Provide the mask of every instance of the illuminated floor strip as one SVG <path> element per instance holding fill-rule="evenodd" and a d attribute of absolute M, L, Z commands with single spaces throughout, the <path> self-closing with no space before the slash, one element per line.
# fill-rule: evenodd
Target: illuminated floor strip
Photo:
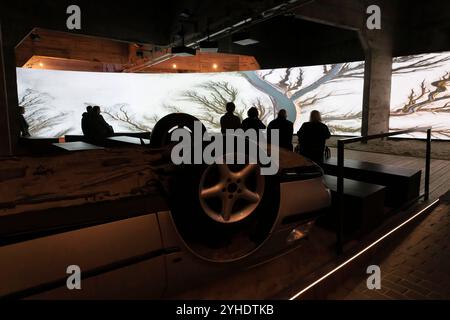
<path fill-rule="evenodd" d="M 393 233 L 419 216 L 438 203 L 439 203 L 439 198 L 432 203 L 428 206 L 399 225 L 384 235 L 362 250 L 338 266 L 303 289 L 290 298 L 288 300 L 294 300 L 310 289 L 315 286 L 340 269 L 370 249 L 389 236 Z"/>

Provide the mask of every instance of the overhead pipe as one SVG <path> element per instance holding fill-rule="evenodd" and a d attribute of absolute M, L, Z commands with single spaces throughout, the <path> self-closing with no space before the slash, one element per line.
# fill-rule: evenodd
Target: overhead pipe
<path fill-rule="evenodd" d="M 285 3 L 281 4 L 270 9 L 264 11 L 259 14 L 262 18 L 257 19 L 253 18 L 248 18 L 240 21 L 230 26 L 224 28 L 210 35 L 209 36 L 210 40 L 215 40 L 232 34 L 241 30 L 265 21 L 271 18 L 281 15 L 299 7 L 309 4 L 316 0 L 308 0 L 304 1 L 300 0 L 290 0 Z M 205 36 L 189 43 L 187 46 L 190 47 L 198 45 L 199 43 L 208 39 L 208 36 Z"/>
<path fill-rule="evenodd" d="M 302 6 L 307 5 L 315 1 L 316 0 L 289 0 L 289 1 L 264 11 L 259 14 L 262 18 L 257 19 L 253 18 L 247 18 L 206 36 L 204 36 L 193 41 L 186 45 L 188 47 L 198 46 L 200 42 L 207 40 L 209 41 L 213 41 L 232 34 L 241 30 L 265 21 L 269 19 L 283 14 Z M 152 66 L 171 59 L 174 55 L 170 53 L 166 53 L 161 57 L 124 70 L 124 72 L 132 72 L 136 70 Z M 174 46 L 175 42 L 167 46 L 166 50 Z"/>

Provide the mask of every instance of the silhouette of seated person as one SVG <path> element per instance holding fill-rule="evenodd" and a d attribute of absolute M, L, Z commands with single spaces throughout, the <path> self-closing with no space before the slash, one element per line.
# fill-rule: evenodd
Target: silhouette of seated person
<path fill-rule="evenodd" d="M 229 101 L 226 105 L 226 113 L 220 118 L 221 132 L 225 133 L 227 129 L 231 129 L 235 130 L 241 128 L 241 121 L 239 117 L 234 114 L 235 108 L 236 108 L 234 103 Z"/>
<path fill-rule="evenodd" d="M 279 147 L 292 151 L 293 149 L 292 141 L 293 131 L 293 123 L 287 119 L 287 113 L 285 109 L 281 109 L 278 113 L 277 118 L 271 121 L 268 126 L 268 140 L 271 136 L 271 130 L 275 129 L 279 130 Z"/>
<path fill-rule="evenodd" d="M 18 109 L 18 116 L 19 132 L 19 136 L 22 137 L 30 137 L 29 129 L 29 125 L 24 116 L 25 110 L 26 109 L 22 106 L 19 106 Z"/>
<path fill-rule="evenodd" d="M 106 122 L 101 114 L 100 106 L 94 106 L 91 111 L 89 118 L 88 116 L 89 122 L 88 131 L 89 135 L 88 138 L 95 142 L 100 142 L 106 138 L 113 135 L 114 131 L 111 125 Z"/>
<path fill-rule="evenodd" d="M 330 138 L 330 133 L 328 127 L 322 123 L 321 115 L 319 111 L 315 110 L 310 113 L 310 121 L 303 123 L 301 127 L 297 133 L 299 141 L 299 150 L 300 154 L 310 159 L 320 165 L 323 163 L 325 146 L 326 140 Z"/>
<path fill-rule="evenodd" d="M 85 137 L 89 137 L 90 135 L 90 128 L 89 126 L 90 118 L 92 115 L 92 106 L 87 106 L 86 108 L 86 112 L 82 113 L 81 126 L 83 134 Z"/>

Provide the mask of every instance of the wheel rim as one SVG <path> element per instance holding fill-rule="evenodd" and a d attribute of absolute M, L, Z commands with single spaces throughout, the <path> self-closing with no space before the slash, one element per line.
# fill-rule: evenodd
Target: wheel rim
<path fill-rule="evenodd" d="M 237 170 L 233 170 L 226 164 L 217 164 L 207 168 L 201 178 L 199 189 L 199 199 L 202 208 L 209 217 L 218 222 L 223 223 L 234 223 L 242 220 L 249 216 L 257 207 L 262 199 L 265 181 L 260 172 L 260 168 L 258 164 L 248 164 Z"/>

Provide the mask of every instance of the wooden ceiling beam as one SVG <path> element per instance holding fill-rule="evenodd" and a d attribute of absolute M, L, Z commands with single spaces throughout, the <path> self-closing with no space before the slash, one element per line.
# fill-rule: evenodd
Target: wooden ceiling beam
<path fill-rule="evenodd" d="M 72 34 L 41 29 L 36 29 L 28 36 L 22 42 L 16 49 L 16 65 L 20 67 L 24 65 L 32 56 L 42 56 L 104 63 L 111 64 L 128 64 L 130 59 L 129 52 L 130 45 L 129 43 L 110 40 L 99 38 L 83 36 Z"/>

